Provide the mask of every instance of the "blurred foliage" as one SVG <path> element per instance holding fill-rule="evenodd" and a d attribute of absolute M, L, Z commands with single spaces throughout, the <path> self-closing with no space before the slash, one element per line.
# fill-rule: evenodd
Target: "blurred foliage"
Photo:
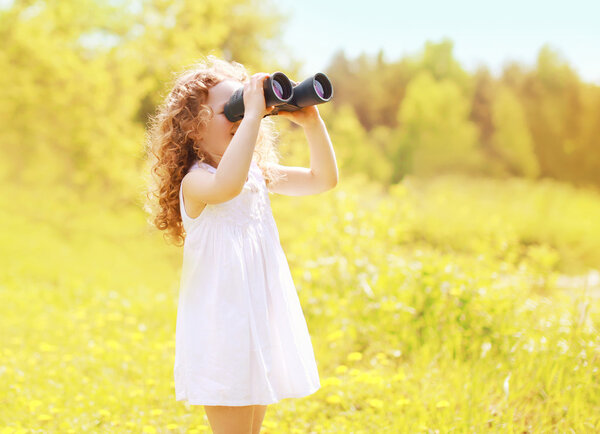
<path fill-rule="evenodd" d="M 321 390 L 304 399 L 284 400 L 268 409 L 263 432 L 483 432 L 594 432 L 600 430 L 599 358 L 600 202 L 598 191 L 575 186 L 598 187 L 600 92 L 597 85 L 582 83 L 573 70 L 548 47 L 542 49 L 532 70 L 513 62 L 496 79 L 484 68 L 469 75 L 453 57 L 451 41 L 427 42 L 422 53 L 391 62 L 362 55 L 353 60 L 338 52 L 327 71 L 335 86 L 334 102 L 318 106 L 329 128 L 340 169 L 340 182 L 334 191 L 306 198 L 270 195 L 281 238 L 310 329 L 322 382 Z M 140 203 L 145 179 L 144 131 L 147 119 L 168 88 L 171 75 L 207 53 L 242 62 L 253 72 L 282 70 L 297 80 L 297 63 L 281 64 L 279 34 L 285 22 L 274 3 L 251 0 L 78 0 L 14 0 L 0 10 L 0 259 L 0 339 L 0 433 L 53 432 L 208 432 L 203 410 L 175 402 L 172 375 L 181 250 L 168 244 L 147 222 Z M 278 118 L 282 164 L 308 167 L 311 160 L 303 130 Z"/>
<path fill-rule="evenodd" d="M 272 58 L 263 47 L 274 38 L 283 18 L 267 8 L 268 4 L 254 0 L 168 1 L 160 0 L 107 2 L 99 0 L 50 0 L 33 2 L 16 1 L 8 8 L 0 11 L 0 69 L 4 72 L 0 77 L 0 177 L 34 188 L 42 184 L 64 184 L 82 193 L 103 194 L 110 189 L 112 196 L 125 200 L 137 200 L 137 192 L 142 188 L 144 167 L 144 130 L 148 117 L 167 90 L 172 71 L 179 70 L 193 62 L 199 55 L 210 53 L 241 62 L 254 69 L 273 68 Z"/>
<path fill-rule="evenodd" d="M 492 103 L 492 118 L 495 128 L 491 138 L 491 143 L 496 154 L 510 172 L 516 175 L 534 178 L 539 175 L 539 165 L 535 155 L 533 139 L 527 126 L 524 110 L 513 92 L 509 88 L 499 88 L 497 97 Z"/>
<path fill-rule="evenodd" d="M 364 55 L 348 60 L 342 51 L 333 58 L 327 72 L 335 85 L 334 106 L 338 110 L 347 105 L 352 106 L 363 128 L 370 132 L 385 128 L 391 130 L 386 136 L 389 143 L 384 149 L 384 158 L 390 159 L 395 169 L 387 182 L 392 184 L 408 174 L 425 176 L 443 171 L 458 171 L 502 177 L 516 175 L 534 178 L 549 177 L 583 186 L 600 187 L 600 87 L 580 81 L 575 71 L 548 46 L 541 48 L 535 67 L 529 70 L 516 63 L 508 64 L 500 77 L 494 78 L 484 66 L 471 75 L 463 70 L 452 54 L 453 44 L 447 39 L 438 43 L 427 42 L 422 53 L 392 62 L 384 61 L 382 52 L 373 58 Z M 369 174 L 367 162 L 362 171 Z"/>
<path fill-rule="evenodd" d="M 468 118 L 469 112 L 469 103 L 464 97 L 455 83 L 447 79 L 436 81 L 428 71 L 419 74 L 408 85 L 405 98 L 399 110 L 398 121 L 402 126 L 399 132 L 398 149 L 395 154 L 397 161 L 406 161 L 400 168 L 410 165 L 407 169 L 407 173 L 417 173 L 423 175 L 434 175 L 445 169 L 454 168 L 468 168 L 477 157 L 476 140 L 476 128 Z M 392 181 L 399 181 L 402 176 L 395 176 Z"/>
<path fill-rule="evenodd" d="M 111 188 L 122 201 L 140 201 L 136 195 L 145 181 L 144 129 L 149 116 L 168 90 L 173 73 L 191 64 L 198 56 L 210 53 L 246 64 L 250 71 L 285 69 L 276 53 L 282 49 L 278 36 L 286 20 L 273 4 L 251 0 L 203 1 L 125 0 L 117 2 L 61 0 L 49 1 L 16 1 L 0 12 L 0 67 L 4 71 L 0 79 L 0 177 L 27 185 L 63 183 L 78 191 L 102 194 Z M 574 71 L 548 47 L 541 48 L 535 68 L 528 70 L 518 64 L 508 64 L 500 78 L 493 77 L 483 68 L 471 75 L 453 58 L 453 43 L 447 40 L 426 43 L 422 53 L 387 63 L 380 52 L 374 59 L 364 55 L 350 61 L 342 52 L 335 55 L 327 71 L 335 85 L 334 103 L 321 106 L 339 155 L 340 171 L 345 174 L 359 172 L 389 187 L 409 174 L 427 176 L 445 172 L 461 172 L 502 176 L 550 177 L 579 185 L 600 186 L 600 87 L 581 82 Z M 298 80 L 293 63 L 285 71 Z M 294 128 L 283 124 L 283 132 Z"/>

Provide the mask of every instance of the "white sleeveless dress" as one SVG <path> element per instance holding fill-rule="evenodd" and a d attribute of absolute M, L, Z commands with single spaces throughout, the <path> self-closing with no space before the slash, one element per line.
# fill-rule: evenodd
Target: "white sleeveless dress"
<path fill-rule="evenodd" d="M 247 180 L 240 194 L 227 202 L 207 205 L 198 217 L 193 219 L 186 214 L 181 187 L 179 193 L 181 217 L 186 234 L 183 251 L 183 261 L 177 315 L 174 373 L 176 401 L 185 400 L 192 405 L 219 405 L 236 406 L 273 404 L 284 398 L 305 397 L 320 388 L 319 376 L 308 329 L 272 213 L 269 195 L 261 170 L 253 159 Z M 216 169 L 203 162 L 198 162 L 189 170 L 208 170 L 214 173 Z"/>

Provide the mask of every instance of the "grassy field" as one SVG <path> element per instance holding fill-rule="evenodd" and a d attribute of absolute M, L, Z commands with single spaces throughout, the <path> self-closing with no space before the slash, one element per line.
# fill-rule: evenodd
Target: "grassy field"
<path fill-rule="evenodd" d="M 271 196 L 273 210 L 313 341 L 323 387 L 307 398 L 284 400 L 268 408 L 263 433 L 486 432 L 593 432 L 600 430 L 600 305 L 598 275 L 600 260 L 600 194 L 549 181 L 498 180 L 447 177 L 426 181 L 412 178 L 385 191 L 361 178 L 343 178 L 335 190 L 313 197 Z M 0 433 L 59 432 L 97 432 L 194 433 L 210 431 L 202 408 L 175 402 L 172 374 L 181 249 L 168 245 L 147 224 L 139 207 L 111 204 L 106 200 L 74 197 L 66 191 L 32 191 L 4 185 L 0 197 L 0 332 Z"/>

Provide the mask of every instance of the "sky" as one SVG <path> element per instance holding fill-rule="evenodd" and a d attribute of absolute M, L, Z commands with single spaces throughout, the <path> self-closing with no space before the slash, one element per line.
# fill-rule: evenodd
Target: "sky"
<path fill-rule="evenodd" d="M 541 1 L 537 0 L 505 0 L 501 2 L 478 0 L 422 1 L 350 0 L 276 0 L 277 9 L 290 17 L 282 36 L 294 59 L 304 62 L 302 72 L 307 76 L 324 69 L 336 51 L 343 50 L 347 57 L 353 58 L 362 53 L 375 54 L 382 48 L 386 61 L 395 61 L 407 55 L 416 55 L 422 51 L 426 41 L 440 42 L 446 37 L 454 42 L 454 56 L 466 70 L 473 72 L 479 64 L 485 64 L 495 76 L 500 74 L 505 63 L 509 61 L 517 61 L 529 67 L 534 67 L 540 48 L 547 43 L 576 71 L 582 80 L 600 85 L 600 0 Z"/>

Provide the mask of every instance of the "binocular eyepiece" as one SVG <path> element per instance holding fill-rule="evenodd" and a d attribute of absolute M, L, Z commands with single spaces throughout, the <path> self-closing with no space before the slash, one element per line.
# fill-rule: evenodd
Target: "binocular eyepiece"
<path fill-rule="evenodd" d="M 321 104 L 330 101 L 333 95 L 333 87 L 328 77 L 323 73 L 318 73 L 295 85 L 292 82 L 286 75 L 281 72 L 275 72 L 268 77 L 263 83 L 265 102 L 267 107 L 274 106 L 273 111 L 267 115 L 274 115 L 281 111 L 286 111 L 290 112 L 295 111 L 307 106 Z M 243 87 L 234 92 L 224 107 L 224 111 L 225 115 L 230 122 L 235 122 L 243 118 L 244 114 Z"/>

